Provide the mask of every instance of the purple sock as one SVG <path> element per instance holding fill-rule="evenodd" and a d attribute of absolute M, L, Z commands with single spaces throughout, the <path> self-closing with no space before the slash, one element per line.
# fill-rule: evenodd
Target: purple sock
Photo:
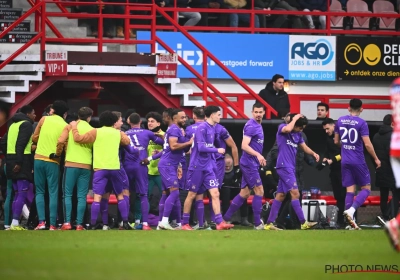
<path fill-rule="evenodd" d="M 345 210 L 349 209 L 353 204 L 354 200 L 354 198 L 355 194 L 350 192 L 348 192 L 346 193 L 345 204 Z"/>
<path fill-rule="evenodd" d="M 125 195 L 123 196 L 124 198 L 125 203 L 126 201 L 126 205 L 128 213 L 128 217 L 129 217 L 130 207 L 130 197 Z"/>
<path fill-rule="evenodd" d="M 261 220 L 262 202 L 262 196 L 256 195 L 254 195 L 252 203 L 253 214 L 254 220 L 254 224 L 255 226 L 259 226 L 261 224 Z"/>
<path fill-rule="evenodd" d="M 149 204 L 147 195 L 143 196 L 141 194 L 140 198 L 141 204 L 142 218 L 142 222 L 148 222 Z"/>
<path fill-rule="evenodd" d="M 164 209 L 166 198 L 167 200 L 167 195 L 163 193 L 161 198 L 159 202 L 159 221 L 161 221 L 163 216 Z"/>
<path fill-rule="evenodd" d="M 179 197 L 180 196 L 178 196 L 175 202 L 175 205 L 174 206 L 171 215 L 172 213 L 174 214 L 174 218 L 178 224 L 181 223 L 181 203 Z"/>
<path fill-rule="evenodd" d="M 202 199 L 196 201 L 195 204 L 196 213 L 199 225 L 201 228 L 204 224 L 204 203 Z"/>
<path fill-rule="evenodd" d="M 282 202 L 275 199 L 274 198 L 272 205 L 270 213 L 268 218 L 267 223 L 268 224 L 275 222 L 276 219 L 278 215 L 280 208 L 282 204 Z"/>
<path fill-rule="evenodd" d="M 13 219 L 18 220 L 19 220 L 22 212 L 23 206 L 24 206 L 27 195 L 27 192 L 23 191 L 24 192 L 18 192 L 18 196 L 15 197 L 13 205 L 14 206 L 13 215 Z"/>
<path fill-rule="evenodd" d="M 223 222 L 222 214 L 221 213 L 216 215 L 215 216 L 215 223 L 219 225 L 222 221 Z"/>
<path fill-rule="evenodd" d="M 304 214 L 301 207 L 300 203 L 298 199 L 295 199 L 291 201 L 292 206 L 301 224 L 304 224 L 305 221 Z"/>
<path fill-rule="evenodd" d="M 106 199 L 102 198 L 100 204 L 100 210 L 102 218 L 103 225 L 108 225 L 108 208 L 109 202 L 108 204 L 108 199 Z"/>
<path fill-rule="evenodd" d="M 229 208 L 225 214 L 223 219 L 226 221 L 230 221 L 232 217 L 232 216 L 242 205 L 246 199 L 240 196 L 240 194 L 238 194 L 233 200 Z"/>
<path fill-rule="evenodd" d="M 183 213 L 182 220 L 182 224 L 184 225 L 189 224 L 190 214 L 191 213 Z"/>
<path fill-rule="evenodd" d="M 352 207 L 357 210 L 366 200 L 368 197 L 370 193 L 370 190 L 366 189 L 362 189 L 358 194 L 356 198 L 352 204 Z"/>
<path fill-rule="evenodd" d="M 128 220 L 128 211 L 125 199 L 123 199 L 118 201 L 118 208 L 120 212 L 122 220 L 124 221 L 122 222 L 127 222 Z"/>
<path fill-rule="evenodd" d="M 211 222 L 215 222 L 215 215 L 212 204 L 212 200 L 210 199 L 209 199 L 210 215 Z M 204 202 L 203 204 L 203 209 L 204 207 Z"/>
<path fill-rule="evenodd" d="M 94 226 L 96 224 L 98 215 L 100 211 L 100 202 L 93 202 L 91 208 L 91 225 Z"/>
<path fill-rule="evenodd" d="M 175 190 L 171 191 L 169 196 L 167 198 L 165 202 L 163 217 L 169 217 L 175 204 L 177 198 L 179 198 L 179 192 L 178 190 Z"/>

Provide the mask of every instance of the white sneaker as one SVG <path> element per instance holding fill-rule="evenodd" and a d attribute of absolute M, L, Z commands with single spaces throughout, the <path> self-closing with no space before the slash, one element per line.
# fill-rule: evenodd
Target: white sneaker
<path fill-rule="evenodd" d="M 261 221 L 260 220 L 261 224 L 257 226 L 254 226 L 254 229 L 257 230 L 264 230 L 264 224 L 262 220 Z"/>
<path fill-rule="evenodd" d="M 356 230 L 360 230 L 359 226 L 356 223 L 354 218 L 353 220 L 353 218 L 350 214 L 345 211 L 344 210 L 343 214 L 346 219 L 350 225 L 350 226 Z"/>
<path fill-rule="evenodd" d="M 169 223 L 165 223 L 165 224 L 161 222 L 160 222 L 158 226 L 159 227 L 161 228 L 159 229 L 166 230 L 175 230 Z"/>
<path fill-rule="evenodd" d="M 110 227 L 107 225 L 103 225 L 102 231 L 103 230 L 110 230 Z"/>

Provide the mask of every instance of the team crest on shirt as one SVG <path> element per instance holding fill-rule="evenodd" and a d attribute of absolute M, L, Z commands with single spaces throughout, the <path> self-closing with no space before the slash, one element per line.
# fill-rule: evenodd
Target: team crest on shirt
<path fill-rule="evenodd" d="M 257 183 L 261 183 L 261 180 L 259 179 L 257 179 Z"/>
<path fill-rule="evenodd" d="M 196 185 L 192 185 L 192 186 L 193 191 L 196 187 Z"/>
<path fill-rule="evenodd" d="M 175 185 L 179 184 L 178 183 L 175 179 L 174 184 Z"/>

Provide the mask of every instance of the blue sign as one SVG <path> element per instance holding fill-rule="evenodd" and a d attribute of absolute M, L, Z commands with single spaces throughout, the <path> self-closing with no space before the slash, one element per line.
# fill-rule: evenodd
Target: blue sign
<path fill-rule="evenodd" d="M 289 75 L 286 79 L 293 80 L 322 81 L 336 81 L 336 37 L 332 36 L 328 37 L 324 36 L 316 36 L 290 35 L 289 40 L 289 50 L 288 54 L 289 60 Z"/>
<path fill-rule="evenodd" d="M 288 77 L 288 51 L 289 35 L 283 35 L 217 33 L 206 33 L 190 32 L 191 35 L 223 64 L 236 75 L 241 79 L 258 79 L 267 80 L 271 79 L 273 75 L 278 74 Z M 202 76 L 203 52 L 195 46 L 192 42 L 179 32 L 157 32 L 157 36 L 171 48 Z M 231 77 L 213 61 L 208 58 L 208 78 L 215 79 L 227 79 Z M 180 64 L 178 66 L 178 78 L 191 78 L 195 77 L 190 70 Z M 137 36 L 138 40 L 150 40 L 150 32 L 146 31 L 138 31 Z M 137 46 L 137 52 L 151 53 L 149 45 L 141 44 Z M 156 44 L 156 53 L 163 53 L 166 51 L 158 44 Z"/>

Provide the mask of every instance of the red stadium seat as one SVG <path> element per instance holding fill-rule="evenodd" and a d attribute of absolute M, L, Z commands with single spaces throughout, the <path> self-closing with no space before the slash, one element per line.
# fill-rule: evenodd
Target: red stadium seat
<path fill-rule="evenodd" d="M 368 6 L 366 2 L 356 0 L 352 0 L 347 2 L 347 12 L 351 12 L 358 13 L 356 12 L 368 13 L 372 13 L 372 12 L 368 10 Z M 353 29 L 369 29 L 369 27 L 370 17 L 354 17 L 353 25 Z"/>
<path fill-rule="evenodd" d="M 333 196 L 327 196 L 321 195 L 320 199 L 325 200 L 327 205 L 336 205 L 337 202 Z"/>
<path fill-rule="evenodd" d="M 115 195 L 113 194 L 111 194 L 109 200 L 109 204 L 115 205 L 113 204 L 118 204 L 118 201 Z M 87 195 L 87 204 L 92 204 L 93 202 L 93 197 L 89 195 Z"/>
<path fill-rule="evenodd" d="M 331 28 L 343 28 L 343 16 L 331 16 L 330 19 Z M 342 4 L 337 0 L 332 0 L 331 6 L 330 7 L 330 11 L 333 12 L 344 12 L 342 8 Z"/>
<path fill-rule="evenodd" d="M 394 11 L 394 7 L 392 3 L 387 1 L 375 1 L 373 4 L 373 12 L 375 13 L 396 14 L 398 13 Z M 380 17 L 382 18 L 378 18 L 379 22 L 379 29 L 395 29 L 396 18 L 388 18 Z"/>

